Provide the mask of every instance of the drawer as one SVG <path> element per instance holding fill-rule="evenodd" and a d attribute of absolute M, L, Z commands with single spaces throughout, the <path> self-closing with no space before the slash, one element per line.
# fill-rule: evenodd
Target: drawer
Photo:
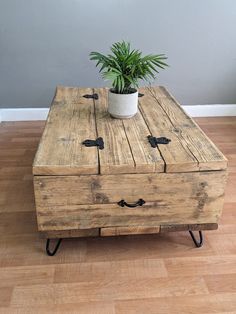
<path fill-rule="evenodd" d="M 128 235 L 147 234 L 155 234 L 160 232 L 160 226 L 154 227 L 149 227 L 151 226 L 146 227 L 142 226 L 137 226 L 139 227 L 115 227 L 101 228 L 100 233 L 101 236 L 113 236 Z"/>
<path fill-rule="evenodd" d="M 216 223 L 222 210 L 226 171 L 210 171 L 208 172 L 141 174 L 105 175 L 71 176 L 34 176 L 35 196 L 39 231 L 85 229 L 115 227 L 135 227 L 139 226 L 154 227 L 165 224 L 185 224 Z M 140 199 L 144 199 L 145 205 L 132 208 L 126 206 L 122 207 L 117 203 L 123 200 L 133 205 Z"/>

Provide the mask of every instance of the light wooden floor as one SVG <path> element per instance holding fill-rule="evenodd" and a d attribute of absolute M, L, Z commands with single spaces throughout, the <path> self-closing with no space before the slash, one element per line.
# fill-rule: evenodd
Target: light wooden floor
<path fill-rule="evenodd" d="M 43 128 L 43 122 L 10 122 L 0 124 L 0 313 L 103 313 L 125 313 L 155 314 L 164 313 L 236 313 L 236 118 L 200 118 L 196 120 L 229 159 L 229 177 L 225 200 L 225 206 L 219 229 L 215 231 L 205 232 L 205 245 L 197 250 L 186 232 L 149 236 L 91 239 L 70 239 L 63 241 L 60 251 L 55 257 L 49 257 L 44 253 L 45 242 L 37 236 L 31 169 L 31 165 Z"/>

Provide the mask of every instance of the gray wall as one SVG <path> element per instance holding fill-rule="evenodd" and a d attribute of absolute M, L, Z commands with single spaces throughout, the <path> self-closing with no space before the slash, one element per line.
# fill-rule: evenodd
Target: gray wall
<path fill-rule="evenodd" d="M 170 68 L 161 72 L 156 83 L 166 85 L 173 94 L 184 104 L 236 103 L 236 0 L 230 0 L 101 0 L 0 0 L 0 107 L 44 107 L 49 106 L 54 93 L 55 86 L 59 84 L 78 86 L 101 86 L 105 84 L 99 76 L 98 72 L 94 65 L 88 58 L 89 52 L 93 50 L 106 52 L 113 42 L 123 39 L 131 41 L 135 48 L 140 48 L 145 53 L 167 53 L 169 60 Z"/>

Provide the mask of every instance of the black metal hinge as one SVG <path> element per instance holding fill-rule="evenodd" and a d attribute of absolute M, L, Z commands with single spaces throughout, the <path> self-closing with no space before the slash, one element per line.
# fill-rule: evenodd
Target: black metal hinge
<path fill-rule="evenodd" d="M 167 143 L 171 142 L 171 140 L 165 137 L 161 137 L 157 138 L 150 135 L 147 137 L 149 142 L 153 148 L 157 147 L 158 144 L 169 144 Z"/>
<path fill-rule="evenodd" d="M 89 94 L 83 95 L 84 98 L 90 98 L 98 100 L 97 99 L 99 98 L 97 93 L 92 94 L 91 95 Z"/>
<path fill-rule="evenodd" d="M 102 137 L 99 137 L 95 140 L 88 139 L 83 141 L 82 144 L 86 146 L 87 147 L 97 146 L 98 148 L 102 150 L 103 148 L 104 150 L 104 142 Z"/>

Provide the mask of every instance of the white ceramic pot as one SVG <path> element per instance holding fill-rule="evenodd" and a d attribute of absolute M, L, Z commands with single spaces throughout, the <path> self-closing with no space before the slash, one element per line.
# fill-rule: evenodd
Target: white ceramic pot
<path fill-rule="evenodd" d="M 138 105 L 138 91 L 134 89 L 134 93 L 128 94 L 118 94 L 114 93 L 110 90 L 109 89 L 108 98 L 108 111 L 111 115 L 112 117 L 122 119 L 127 119 L 132 117 L 137 113 Z"/>

